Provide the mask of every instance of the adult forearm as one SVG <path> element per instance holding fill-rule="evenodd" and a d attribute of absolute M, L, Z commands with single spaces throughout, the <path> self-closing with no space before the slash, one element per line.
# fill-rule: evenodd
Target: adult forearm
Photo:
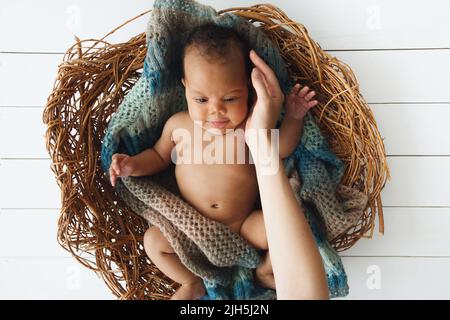
<path fill-rule="evenodd" d="M 290 186 L 281 161 L 278 172 L 274 174 L 266 174 L 257 161 L 255 163 L 261 198 L 262 209 L 264 216 L 267 236 L 277 291 L 277 299 L 328 299 L 329 293 L 323 263 L 311 230 L 304 214 L 303 208 L 299 205 Z"/>

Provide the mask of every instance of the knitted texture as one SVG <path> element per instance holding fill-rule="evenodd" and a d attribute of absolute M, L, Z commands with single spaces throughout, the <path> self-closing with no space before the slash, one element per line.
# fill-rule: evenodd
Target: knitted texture
<path fill-rule="evenodd" d="M 121 179 L 125 188 L 120 191 L 127 203 L 134 206 L 133 210 L 139 212 L 153 225 L 158 226 L 182 261 L 189 269 L 202 278 L 212 281 L 217 281 L 224 285 L 229 285 L 227 274 L 231 271 L 224 268 L 217 267 L 243 266 L 249 268 L 256 268 L 260 261 L 258 253 L 241 237 L 223 224 L 207 218 L 199 213 L 192 207 L 178 196 L 168 191 L 154 182 L 148 177 L 129 177 Z M 138 201 L 142 202 L 148 209 L 143 210 L 137 207 Z"/>
<path fill-rule="evenodd" d="M 211 7 L 187 0 L 156 0 L 147 27 L 147 53 L 141 78 L 129 92 L 110 121 L 102 144 L 101 159 L 102 168 L 108 176 L 113 153 L 135 155 L 152 146 L 160 136 L 164 123 L 173 113 L 188 109 L 181 81 L 181 51 L 190 31 L 203 23 L 212 22 L 218 25 L 233 28 L 242 35 L 273 70 L 285 95 L 290 92 L 292 85 L 286 66 L 275 45 L 266 37 L 264 33 L 248 21 L 230 13 L 220 15 Z M 164 172 L 148 177 L 130 177 L 117 181 L 116 192 L 132 210 L 160 229 L 187 268 L 203 279 L 207 293 L 202 299 L 276 299 L 275 291 L 258 287 L 254 280 L 252 270 L 261 262 L 255 248 L 225 225 L 205 217 L 182 199 L 177 189 L 172 167 Z M 290 183 L 299 202 L 303 207 L 323 261 L 328 281 L 330 298 L 348 295 L 347 278 L 340 258 L 329 242 L 343 230 L 347 230 L 360 217 L 368 199 L 358 191 L 339 184 L 345 169 L 343 162 L 330 151 L 326 140 L 322 135 L 312 116 L 308 113 L 305 118 L 302 138 L 294 153 L 284 162 Z M 278 128 L 284 116 L 284 108 L 277 123 Z"/>
<path fill-rule="evenodd" d="M 368 202 L 368 198 L 365 194 L 354 188 L 350 188 L 339 183 L 343 175 L 345 168 L 342 162 L 335 154 L 330 151 L 327 140 L 321 134 L 310 113 L 308 113 L 305 118 L 302 138 L 299 145 L 291 156 L 298 165 L 302 183 L 302 188 L 300 192 L 300 198 L 305 202 L 309 202 L 314 203 L 320 218 L 320 222 L 325 229 L 327 239 L 331 241 L 350 227 L 355 225 L 360 218 Z"/>

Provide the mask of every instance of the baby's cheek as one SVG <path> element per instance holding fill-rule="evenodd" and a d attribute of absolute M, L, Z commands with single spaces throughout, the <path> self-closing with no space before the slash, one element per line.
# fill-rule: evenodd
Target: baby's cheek
<path fill-rule="evenodd" d="M 239 114 L 238 115 L 239 119 L 241 119 L 241 121 L 246 117 L 249 110 L 249 107 L 246 105 L 242 105 L 239 110 Z"/>
<path fill-rule="evenodd" d="M 203 120 L 203 115 L 201 111 L 198 107 L 194 107 L 192 106 L 190 107 L 189 108 L 189 114 L 192 120 L 196 120 L 200 121 Z"/>

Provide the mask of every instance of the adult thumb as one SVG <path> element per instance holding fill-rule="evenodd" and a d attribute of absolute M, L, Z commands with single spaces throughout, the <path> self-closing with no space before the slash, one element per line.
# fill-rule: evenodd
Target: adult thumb
<path fill-rule="evenodd" d="M 267 89 L 265 85 L 262 73 L 256 68 L 253 68 L 251 75 L 253 85 L 257 94 L 257 98 L 263 98 L 265 99 L 269 97 L 267 91 Z"/>

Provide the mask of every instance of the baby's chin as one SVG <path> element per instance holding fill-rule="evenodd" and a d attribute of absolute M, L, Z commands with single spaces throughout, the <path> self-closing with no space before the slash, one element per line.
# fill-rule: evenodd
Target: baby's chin
<path fill-rule="evenodd" d="M 202 126 L 203 128 L 204 129 L 209 133 L 216 136 L 222 136 L 227 134 L 228 133 L 233 133 L 237 126 L 233 124 L 230 121 L 225 127 L 221 128 L 218 128 L 214 127 L 208 122 L 204 122 Z"/>
<path fill-rule="evenodd" d="M 225 134 L 233 133 L 234 131 L 237 127 L 238 126 L 232 123 L 231 122 L 231 121 L 227 123 L 225 127 L 221 128 L 217 128 L 211 125 L 209 122 L 205 121 L 197 121 L 195 122 L 199 125 L 206 131 L 210 134 L 218 136 L 227 135 Z"/>

